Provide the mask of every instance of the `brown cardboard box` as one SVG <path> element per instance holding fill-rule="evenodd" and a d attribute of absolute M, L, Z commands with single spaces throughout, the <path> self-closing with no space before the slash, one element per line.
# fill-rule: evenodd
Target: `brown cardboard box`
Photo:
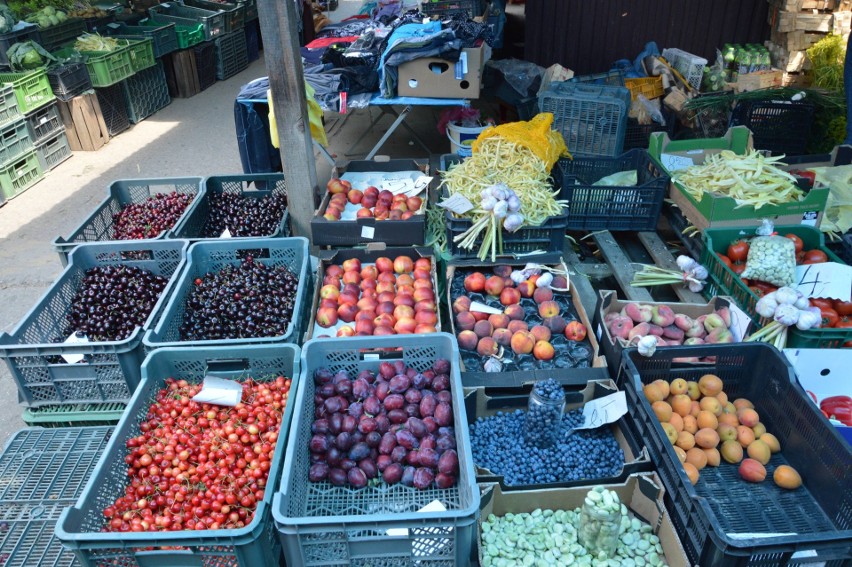
<path fill-rule="evenodd" d="M 477 99 L 479 95 L 483 69 L 491 54 L 490 49 L 487 45 L 475 48 L 466 48 L 462 50 L 467 58 L 467 71 L 461 80 L 455 79 L 455 62 L 437 58 L 422 58 L 407 62 L 398 67 L 398 96 L 405 96 L 431 98 L 456 98 Z"/>
<path fill-rule="evenodd" d="M 622 484 L 605 485 L 606 488 L 617 493 L 621 501 L 635 514 L 652 526 L 661 543 L 667 564 L 671 567 L 686 567 L 690 564 L 667 511 L 663 504 L 664 491 L 659 477 L 654 473 L 633 474 Z M 482 521 L 490 515 L 501 516 L 508 514 L 530 513 L 537 509 L 550 510 L 574 510 L 582 506 L 590 487 L 533 490 L 504 493 L 498 485 L 484 487 L 481 500 L 479 527 L 477 540 L 479 563 L 483 560 Z"/>

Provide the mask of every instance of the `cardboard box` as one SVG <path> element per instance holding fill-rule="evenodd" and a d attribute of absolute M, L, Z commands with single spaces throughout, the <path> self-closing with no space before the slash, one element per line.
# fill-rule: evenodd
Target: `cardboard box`
<path fill-rule="evenodd" d="M 624 467 L 615 477 L 592 479 L 529 486 L 521 485 L 507 486 L 503 480 L 503 476 L 474 465 L 478 483 L 494 482 L 499 484 L 504 492 L 549 487 L 589 486 L 595 484 L 621 482 L 632 474 L 653 470 L 648 454 L 629 413 L 608 425 L 624 454 Z M 487 388 L 480 387 L 472 389 L 465 388 L 465 406 L 468 423 L 474 423 L 477 418 L 491 416 L 501 411 L 527 410 L 530 388 L 515 389 L 510 392 L 501 392 L 501 396 L 489 396 Z M 618 389 L 612 379 L 589 381 L 581 391 L 566 391 L 566 412 L 582 408 L 587 402 L 616 393 Z"/>
<path fill-rule="evenodd" d="M 818 226 L 826 205 L 829 188 L 816 188 L 809 191 L 803 200 L 781 205 L 769 205 L 756 209 L 751 205 L 739 206 L 733 198 L 714 193 L 703 193 L 700 200 L 696 200 L 677 181 L 672 181 L 670 197 L 695 227 L 702 231 L 707 228 L 759 226 L 763 218 L 769 218 L 779 225 L 806 224 L 812 226 Z M 651 135 L 649 154 L 666 172 L 671 173 L 691 165 L 704 163 L 707 156 L 729 150 L 741 155 L 754 146 L 751 132 L 744 125 L 731 128 L 723 138 L 671 141 L 666 133 L 655 133 Z"/>
<path fill-rule="evenodd" d="M 424 200 L 420 212 L 407 220 L 377 220 L 373 218 L 329 221 L 323 217 L 331 196 L 327 191 L 310 222 L 312 240 L 313 244 L 319 246 L 351 246 L 376 242 L 401 246 L 422 245 L 425 241 L 425 214 L 430 188 L 426 188 L 419 196 Z M 370 172 L 374 171 L 387 172 L 420 171 L 425 175 L 429 174 L 428 159 L 421 161 L 406 159 L 396 159 L 384 161 L 373 160 L 367 161 L 352 161 L 344 169 L 334 168 L 333 177 L 339 177 L 347 172 Z M 436 178 L 430 185 L 434 187 L 439 183 Z"/>
<path fill-rule="evenodd" d="M 601 352 L 605 357 L 612 375 L 617 376 L 620 368 L 623 350 L 628 347 L 625 341 L 613 337 L 604 322 L 606 315 L 612 312 L 619 312 L 629 303 L 639 303 L 651 305 L 668 305 L 677 313 L 682 313 L 694 319 L 702 315 L 710 314 L 721 308 L 726 307 L 732 310 L 732 323 L 737 322 L 733 312 L 735 309 L 739 311 L 731 298 L 719 297 L 714 298 L 706 304 L 661 302 L 644 302 L 619 300 L 615 291 L 607 290 L 600 290 L 598 304 L 594 314 L 594 332 L 600 346 Z M 734 335 L 737 340 L 742 339 L 741 324 L 733 325 L 734 329 Z M 747 322 L 749 317 L 740 311 Z M 664 346 L 658 348 L 668 348 Z"/>
<path fill-rule="evenodd" d="M 334 250 L 320 251 L 318 268 L 315 275 L 313 300 L 308 314 L 309 318 L 305 335 L 305 341 L 324 335 L 335 336 L 338 327 L 344 324 L 354 326 L 354 323 L 345 323 L 339 322 L 336 326 L 326 329 L 317 325 L 315 321 L 320 299 L 319 295 L 327 266 L 334 264 L 340 265 L 347 259 L 356 258 L 361 261 L 362 265 L 374 263 L 379 257 L 389 257 L 392 261 L 396 256 L 405 255 L 410 257 L 415 261 L 419 258 L 423 257 L 431 259 L 431 276 L 436 306 L 439 302 L 436 270 L 436 261 L 432 254 L 432 247 L 386 247 L 384 243 L 371 243 L 366 248 L 356 249 Z M 437 331 L 441 331 L 441 318 L 440 307 L 438 307 L 437 315 L 439 320 L 435 326 Z"/>
<path fill-rule="evenodd" d="M 461 361 L 462 384 L 466 387 L 519 387 L 532 384 L 538 380 L 552 377 L 564 384 L 583 385 L 593 380 L 602 380 L 610 377 L 606 369 L 606 361 L 599 353 L 599 344 L 591 331 L 592 327 L 577 290 L 569 278 L 569 287 L 572 303 L 578 314 L 579 320 L 586 326 L 588 339 L 592 348 L 592 359 L 589 368 L 557 368 L 554 363 L 552 368 L 529 371 L 486 372 L 479 368 L 473 369 L 466 369 L 463 361 Z M 455 325 L 455 319 L 452 313 L 452 305 L 456 298 L 452 296 L 451 283 L 458 268 L 489 270 L 496 264 L 482 264 L 477 259 L 475 264 L 455 262 L 447 266 L 446 294 L 451 316 L 449 326 L 454 336 L 458 335 Z M 525 262 L 511 263 L 501 262 L 497 264 L 509 265 L 520 270 L 525 266 Z M 554 266 L 565 270 L 564 266 Z"/>
<path fill-rule="evenodd" d="M 632 474 L 624 483 L 604 485 L 608 489 L 614 491 L 633 514 L 651 525 L 660 540 L 667 564 L 671 567 L 686 567 L 690 565 L 681 542 L 663 503 L 664 488 L 659 478 L 655 473 Z M 481 498 L 478 539 L 478 556 L 481 565 L 483 559 L 482 522 L 491 514 L 503 516 L 509 513 L 530 513 L 537 509 L 548 510 L 574 510 L 582 506 L 590 487 L 531 490 L 519 492 L 504 492 L 498 484 L 484 488 Z"/>
<path fill-rule="evenodd" d="M 852 367 L 852 349 L 823 349 L 785 349 L 784 353 L 796 371 L 797 379 L 802 388 L 814 394 L 820 401 L 828 397 L 840 395 L 852 395 L 852 388 L 848 380 L 848 369 Z M 838 432 L 852 446 L 852 427 L 839 423 L 832 423 Z"/>
<path fill-rule="evenodd" d="M 466 69 L 461 78 L 457 80 L 455 70 L 457 63 L 443 59 L 426 57 L 407 62 L 398 67 L 398 96 L 406 96 L 428 98 L 454 98 L 475 99 L 479 98 L 482 75 L 485 63 L 490 59 L 490 48 L 485 44 L 476 48 L 463 48 L 461 61 L 466 58 Z"/>

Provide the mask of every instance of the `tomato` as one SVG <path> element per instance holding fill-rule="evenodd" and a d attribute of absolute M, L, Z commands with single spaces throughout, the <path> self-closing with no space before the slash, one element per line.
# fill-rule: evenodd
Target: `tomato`
<path fill-rule="evenodd" d="M 729 268 L 732 268 L 733 263 L 731 261 L 726 255 L 720 253 L 716 253 L 717 257 Z"/>
<path fill-rule="evenodd" d="M 848 301 L 834 300 L 832 303 L 832 307 L 837 311 L 840 316 L 847 316 L 852 315 L 852 301 Z"/>
<path fill-rule="evenodd" d="M 834 327 L 838 323 L 839 319 L 837 312 L 830 308 L 820 308 L 821 316 L 821 327 Z"/>
<path fill-rule="evenodd" d="M 804 251 L 800 251 L 796 253 L 796 263 L 797 265 L 801 265 L 804 261 L 805 257 L 805 255 Z"/>
<path fill-rule="evenodd" d="M 790 233 L 783 236 L 793 241 L 795 246 L 795 250 L 797 253 L 803 250 L 804 243 L 801 238 L 794 234 Z"/>
<path fill-rule="evenodd" d="M 727 249 L 727 255 L 730 260 L 735 263 L 746 261 L 749 249 L 749 245 L 746 241 L 740 240 L 736 240 L 730 244 Z"/>
<path fill-rule="evenodd" d="M 810 264 L 823 263 L 828 261 L 828 257 L 826 253 L 818 249 L 810 250 L 805 252 L 803 264 Z"/>
<path fill-rule="evenodd" d="M 821 309 L 826 308 L 833 308 L 833 304 L 832 300 L 828 299 L 818 298 L 810 298 L 809 301 L 812 306 L 817 307 Z"/>
<path fill-rule="evenodd" d="M 763 289 L 757 286 L 753 285 L 748 287 L 758 298 L 762 297 L 768 293 Z"/>
<path fill-rule="evenodd" d="M 736 263 L 731 266 L 732 271 L 739 276 L 740 275 L 745 271 L 746 265 L 745 263 Z"/>
<path fill-rule="evenodd" d="M 836 328 L 852 328 L 852 317 L 844 316 L 839 318 L 838 322 L 833 326 Z"/>
<path fill-rule="evenodd" d="M 568 323 L 564 331 L 565 337 L 569 340 L 580 342 L 585 339 L 587 333 L 585 326 L 580 322 L 575 320 Z"/>

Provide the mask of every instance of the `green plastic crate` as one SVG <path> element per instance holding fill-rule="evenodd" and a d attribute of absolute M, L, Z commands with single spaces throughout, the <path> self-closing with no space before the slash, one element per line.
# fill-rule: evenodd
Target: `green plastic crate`
<path fill-rule="evenodd" d="M 179 1 L 175 2 L 165 2 L 148 9 L 152 20 L 165 21 L 187 26 L 193 26 L 197 23 L 202 25 L 204 39 L 211 40 L 225 33 L 225 13 L 219 9 L 215 11 L 188 6 Z"/>
<path fill-rule="evenodd" d="M 12 85 L 16 99 L 19 112 L 26 114 L 56 99 L 51 87 L 45 68 L 33 71 L 21 72 L 8 72 L 0 73 L 0 83 L 7 83 Z"/>
<path fill-rule="evenodd" d="M 34 144 L 32 139 L 29 134 L 29 130 L 25 119 L 21 119 L 17 121 L 0 128 L 0 164 L 6 165 L 25 153 L 32 151 Z"/>
<path fill-rule="evenodd" d="M 90 426 L 105 426 L 117 424 L 125 410 L 126 405 L 122 403 L 102 403 L 98 404 L 61 404 L 25 409 L 22 414 L 23 421 L 30 426 L 38 426 L 48 428 Z"/>
<path fill-rule="evenodd" d="M 37 183 L 43 176 L 43 171 L 39 163 L 36 151 L 33 150 L 10 163 L 0 168 L 0 192 L 5 200 L 11 199 Z"/>
<path fill-rule="evenodd" d="M 755 310 L 759 297 L 751 291 L 739 277 L 719 259 L 716 253 L 725 253 L 729 244 L 737 238 L 754 236 L 754 230 L 750 228 L 733 228 L 729 229 L 708 229 L 704 231 L 704 251 L 701 261 L 711 275 L 710 284 L 703 289 L 706 297 L 721 295 L 733 297 L 736 302 L 759 328 L 772 321 L 758 315 Z M 788 346 L 802 348 L 833 348 L 842 347 L 845 342 L 852 339 L 852 328 L 838 328 L 812 329 L 803 332 L 793 326 L 788 334 Z M 830 262 L 846 263 L 825 246 L 823 234 L 817 229 L 808 226 L 791 225 L 789 226 L 776 226 L 775 229 L 780 235 L 795 234 L 803 240 L 805 250 L 818 248 L 827 254 Z"/>
<path fill-rule="evenodd" d="M 133 39 L 128 39 L 129 44 L 128 49 L 132 67 L 134 74 L 146 69 L 152 67 L 156 62 L 153 47 L 153 40 L 149 38 L 135 40 Z"/>
<path fill-rule="evenodd" d="M 94 87 L 108 87 L 129 77 L 135 72 L 132 64 L 128 40 L 118 40 L 123 43 L 124 47 L 111 52 L 80 52 L 87 57 L 86 64 Z"/>
<path fill-rule="evenodd" d="M 168 105 L 171 101 L 169 94 L 164 70 L 161 61 L 154 66 L 134 75 L 121 83 L 125 104 L 130 122 L 136 124 Z"/>
<path fill-rule="evenodd" d="M 179 48 L 178 43 L 175 24 L 167 23 L 160 26 L 134 25 L 128 25 L 121 23 L 111 23 L 103 30 L 107 35 L 129 39 L 151 38 L 153 41 L 154 56 L 158 58 Z"/>
<path fill-rule="evenodd" d="M 300 383 L 300 348 L 294 345 L 266 345 L 205 348 L 165 348 L 150 353 L 142 365 L 143 379 L 76 504 L 64 510 L 56 524 L 56 536 L 76 554 L 82 565 L 120 565 L 125 567 L 184 566 L 258 567 L 279 565 L 281 548 L 271 516 L 270 506 L 281 475 L 290 426 L 297 405 L 293 402 Z M 282 374 L 291 379 L 290 394 L 284 410 L 264 495 L 251 522 L 239 529 L 164 531 L 154 533 L 102 532 L 104 520 L 102 510 L 122 495 L 127 484 L 126 441 L 140 434 L 139 426 L 167 377 L 172 377 L 199 384 L 208 373 L 228 380 L 249 376 L 261 382 L 273 380 Z"/>
<path fill-rule="evenodd" d="M 0 124 L 5 124 L 17 119 L 23 115 L 19 112 L 15 91 L 11 85 L 6 85 L 0 84 Z"/>
<path fill-rule="evenodd" d="M 187 25 L 173 24 L 177 38 L 178 49 L 185 49 L 201 43 L 205 40 L 204 27 L 201 23 L 191 26 Z M 171 22 L 159 21 L 152 18 L 141 22 L 144 26 L 160 27 L 168 24 Z"/>

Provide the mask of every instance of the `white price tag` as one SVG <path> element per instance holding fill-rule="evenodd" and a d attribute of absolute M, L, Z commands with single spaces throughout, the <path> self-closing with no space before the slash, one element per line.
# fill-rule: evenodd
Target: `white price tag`
<path fill-rule="evenodd" d="M 734 338 L 734 342 L 741 342 L 742 338 L 746 336 L 752 321 L 750 317 L 741 309 L 733 303 L 728 307 L 731 314 L 732 323 L 730 329 Z"/>
<path fill-rule="evenodd" d="M 71 333 L 67 339 L 65 340 L 63 344 L 88 344 L 90 340 L 85 336 L 78 337 L 76 333 Z M 84 354 L 68 354 L 62 356 L 66 363 L 71 364 L 76 364 L 84 360 L 85 356 Z"/>
<path fill-rule="evenodd" d="M 232 236 L 229 230 L 229 229 L 226 228 L 222 233 L 220 236 L 220 238 L 232 238 Z"/>
<path fill-rule="evenodd" d="M 414 181 L 410 179 L 399 179 L 395 180 L 382 181 L 382 189 L 389 191 L 395 195 L 409 192 L 414 189 Z"/>
<path fill-rule="evenodd" d="M 622 391 L 600 398 L 591 401 L 585 404 L 583 408 L 583 413 L 584 421 L 582 425 L 574 428 L 574 430 L 587 429 L 594 429 L 606 424 L 613 423 L 627 413 L 627 406 L 625 392 Z"/>
<path fill-rule="evenodd" d="M 850 284 L 852 280 L 852 266 L 845 265 L 832 262 L 826 262 L 817 264 L 801 265 L 796 267 L 796 273 L 793 287 L 809 298 L 838 299 L 842 301 L 849 301 L 852 296 L 852 288 Z"/>
<path fill-rule="evenodd" d="M 191 399 L 198 403 L 206 403 L 223 406 L 233 407 L 240 403 L 242 396 L 242 386 L 236 382 L 211 376 L 205 376 L 202 389 Z"/>
<path fill-rule="evenodd" d="M 669 172 L 681 170 L 694 165 L 694 161 L 691 159 L 686 157 L 669 154 L 661 154 L 660 160 L 662 164 Z"/>
<path fill-rule="evenodd" d="M 408 196 L 414 196 L 418 194 L 427 189 L 429 185 L 432 181 L 434 177 L 426 176 L 422 176 L 414 180 L 414 188 L 408 192 Z"/>
<path fill-rule="evenodd" d="M 474 207 L 472 203 L 465 197 L 457 193 L 442 202 L 438 203 L 438 206 L 447 209 L 456 214 L 461 215 L 473 209 Z"/>
<path fill-rule="evenodd" d="M 375 232 L 375 228 L 371 226 L 362 226 L 361 231 L 361 237 L 363 238 L 373 240 Z"/>
<path fill-rule="evenodd" d="M 473 301 L 470 306 L 468 310 L 490 314 L 500 314 L 504 312 L 499 309 L 488 306 L 479 302 Z"/>

